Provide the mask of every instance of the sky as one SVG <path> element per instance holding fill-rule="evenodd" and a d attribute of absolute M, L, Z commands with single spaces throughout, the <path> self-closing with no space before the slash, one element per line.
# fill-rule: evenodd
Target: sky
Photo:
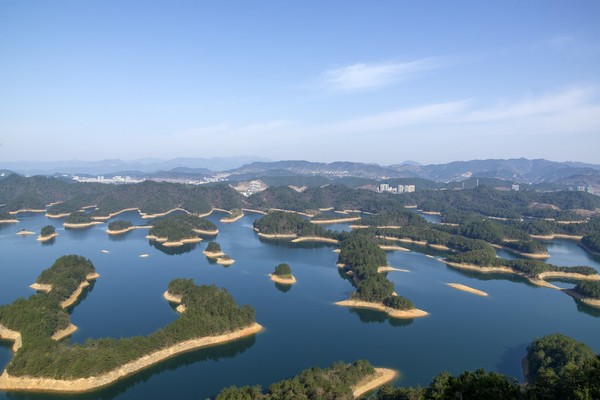
<path fill-rule="evenodd" d="M 412 159 L 425 164 L 488 158 L 540 158 L 600 163 L 600 2 L 595 0 L 417 1 L 360 1 L 348 0 L 260 1 L 0 0 L 0 161 L 43 161 L 199 157 L 258 156 L 276 160 L 299 159 L 326 162 L 341 160 L 389 165 Z"/>

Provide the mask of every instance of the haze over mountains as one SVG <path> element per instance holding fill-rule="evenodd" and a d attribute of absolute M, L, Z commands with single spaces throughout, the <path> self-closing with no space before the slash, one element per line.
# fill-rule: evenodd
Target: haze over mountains
<path fill-rule="evenodd" d="M 319 176 L 327 178 L 352 177 L 380 180 L 394 178 L 419 178 L 439 182 L 461 181 L 472 177 L 493 178 L 523 183 L 540 183 L 559 182 L 567 184 L 577 180 L 588 184 L 600 181 L 600 165 L 575 162 L 555 162 L 542 159 L 530 160 L 525 158 L 504 160 L 500 159 L 461 161 L 442 164 L 421 165 L 413 161 L 386 166 L 376 164 L 352 162 L 341 162 L 323 163 L 300 160 L 286 161 L 270 161 L 256 157 L 233 157 L 231 158 L 178 158 L 169 160 L 147 159 L 128 161 L 119 160 L 85 161 L 72 160 L 57 162 L 8 162 L 0 164 L 0 168 L 27 175 L 82 174 L 97 175 L 116 174 L 142 176 L 157 174 L 173 176 L 186 175 L 207 175 L 217 172 L 227 173 L 235 180 L 265 176 L 277 177 L 292 176 Z"/>

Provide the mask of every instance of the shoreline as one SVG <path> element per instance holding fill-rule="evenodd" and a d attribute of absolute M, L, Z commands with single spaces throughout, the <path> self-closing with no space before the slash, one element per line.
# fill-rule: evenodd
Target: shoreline
<path fill-rule="evenodd" d="M 183 296 L 171 294 L 168 290 L 163 293 L 164 300 L 165 299 L 171 303 L 178 304 L 178 305 L 182 303 L 182 297 Z"/>
<path fill-rule="evenodd" d="M 389 316 L 393 318 L 404 319 L 412 319 L 427 316 L 428 314 L 427 312 L 416 308 L 408 310 L 399 310 L 391 308 L 386 306 L 381 303 L 369 302 L 358 300 L 349 299 L 333 303 L 339 306 L 349 307 L 354 308 L 362 308 L 385 312 Z"/>
<path fill-rule="evenodd" d="M 401 269 L 389 266 L 379 266 L 377 272 L 379 273 L 390 272 L 394 271 L 403 272 L 410 272 L 410 271 L 405 269 Z"/>
<path fill-rule="evenodd" d="M 56 331 L 50 338 L 56 341 L 59 341 L 71 335 L 76 331 L 77 331 L 78 327 L 71 323 L 69 323 L 69 324 L 66 328 Z"/>
<path fill-rule="evenodd" d="M 161 242 L 162 245 L 166 247 L 178 247 L 182 246 L 186 244 L 197 243 L 201 242 L 204 239 L 197 237 L 199 238 L 193 238 L 183 239 L 179 241 L 175 241 L 171 242 L 167 241 L 165 242 Z"/>
<path fill-rule="evenodd" d="M 379 245 L 378 247 L 383 250 L 386 251 L 399 251 L 410 252 L 410 250 L 406 248 L 400 246 L 388 245 Z"/>
<path fill-rule="evenodd" d="M 58 219 L 66 217 L 70 215 L 72 213 L 68 213 L 54 214 L 47 213 L 46 212 L 45 217 L 52 219 Z"/>
<path fill-rule="evenodd" d="M 358 221 L 362 218 L 360 217 L 350 217 L 346 218 L 333 219 L 317 220 L 311 220 L 310 222 L 314 224 L 334 224 L 350 222 Z"/>
<path fill-rule="evenodd" d="M 40 243 L 44 243 L 58 236 L 58 233 L 55 232 L 50 235 L 46 236 L 41 236 L 40 234 L 36 240 L 42 242 Z"/>
<path fill-rule="evenodd" d="M 303 237 L 298 237 L 292 240 L 291 239 L 291 243 L 307 242 L 317 242 L 335 244 L 339 244 L 339 241 L 336 239 L 327 238 L 323 237 L 311 236 L 307 236 Z"/>
<path fill-rule="evenodd" d="M 220 258 L 226 254 L 223 252 L 211 252 L 204 250 L 203 253 L 206 257 L 212 259 L 216 259 Z"/>
<path fill-rule="evenodd" d="M 476 295 L 485 297 L 490 296 L 485 292 L 462 284 L 454 283 L 447 283 L 448 286 L 458 290 L 468 292 Z"/>
<path fill-rule="evenodd" d="M 243 213 L 243 212 L 238 215 L 233 217 L 224 217 L 219 220 L 219 222 L 224 223 L 232 223 L 237 221 L 245 216 Z"/>
<path fill-rule="evenodd" d="M 212 230 L 193 229 L 191 229 L 195 232 L 202 235 L 211 236 L 215 236 L 219 233 L 218 229 Z"/>
<path fill-rule="evenodd" d="M 550 257 L 551 256 L 547 253 L 527 253 L 505 246 L 493 244 L 490 243 L 494 248 L 498 249 L 502 249 L 512 253 L 515 254 L 531 259 L 546 259 Z"/>
<path fill-rule="evenodd" d="M 103 216 L 95 216 L 91 217 L 95 220 L 100 221 L 105 221 L 115 216 L 125 212 L 132 211 L 136 211 L 140 212 L 139 208 L 135 207 L 131 207 L 133 208 L 128 208 L 112 213 L 107 214 L 109 215 Z M 84 209 L 94 207 L 92 206 L 88 206 L 86 207 L 81 207 Z"/>
<path fill-rule="evenodd" d="M 22 337 L 20 332 L 11 330 L 4 326 L 5 325 L 0 324 L 0 338 L 9 341 L 13 341 L 12 351 L 16 353 L 22 346 Z"/>
<path fill-rule="evenodd" d="M 21 236 L 25 236 L 34 235 L 35 233 L 36 232 L 26 230 L 22 230 L 18 232 L 17 235 Z"/>
<path fill-rule="evenodd" d="M 11 211 L 7 214 L 12 215 L 16 215 L 20 213 L 24 213 L 28 212 L 35 213 L 45 213 L 46 211 L 46 209 L 20 209 L 15 211 Z"/>
<path fill-rule="evenodd" d="M 561 234 L 539 235 L 535 235 L 531 234 L 529 235 L 531 238 L 545 240 L 560 239 L 577 240 L 581 240 L 584 236 L 574 235 Z"/>
<path fill-rule="evenodd" d="M 182 211 L 188 213 L 186 214 L 191 214 L 190 212 L 182 208 L 177 207 L 162 213 L 149 214 L 140 212 L 141 218 L 144 219 L 150 219 L 165 216 L 173 212 L 178 211 Z"/>
<path fill-rule="evenodd" d="M 260 332 L 263 328 L 260 324 L 254 323 L 246 327 L 226 333 L 218 335 L 186 340 L 165 348 L 155 351 L 100 375 L 86 378 L 68 379 L 60 379 L 29 377 L 18 377 L 9 375 L 6 371 L 0 376 L 0 390 L 11 391 L 46 392 L 71 393 L 80 393 L 87 392 L 108 386 L 124 378 L 165 360 L 201 348 L 216 345 L 228 342 Z"/>
<path fill-rule="evenodd" d="M 216 261 L 217 264 L 225 266 L 229 266 L 233 264 L 235 261 L 234 259 L 228 258 L 230 259 L 218 258 Z"/>
<path fill-rule="evenodd" d="M 90 281 L 95 280 L 101 276 L 95 272 L 87 275 L 85 279 L 71 295 L 70 297 L 64 300 L 60 303 L 61 307 L 65 309 L 76 303 L 79 297 L 83 291 L 83 289 L 90 285 Z"/>
<path fill-rule="evenodd" d="M 559 271 L 546 271 L 538 274 L 538 278 L 543 280 L 547 278 L 549 279 L 556 278 L 563 278 L 579 280 L 594 281 L 600 281 L 600 275 L 596 274 L 590 275 L 586 275 L 578 273 Z"/>
<path fill-rule="evenodd" d="M 85 223 L 63 223 L 63 227 L 71 229 L 79 229 L 91 227 L 95 225 L 103 224 L 103 222 L 99 221 L 91 221 L 93 222 Z"/>
<path fill-rule="evenodd" d="M 150 225 L 141 225 L 139 226 L 133 226 L 119 230 L 113 230 L 107 229 L 106 232 L 110 235 L 117 235 L 121 234 L 137 229 L 148 229 L 153 227 Z"/>
<path fill-rule="evenodd" d="M 587 252 L 593 255 L 595 255 L 600 256 L 600 252 L 597 252 L 592 250 L 587 246 L 583 243 L 581 242 L 577 243 L 577 244 Z"/>
<path fill-rule="evenodd" d="M 396 370 L 384 368 L 375 368 L 375 374 L 372 375 L 365 380 L 360 382 L 356 385 L 352 387 L 352 393 L 354 398 L 358 398 L 366 393 L 392 381 L 398 376 L 398 372 Z"/>
<path fill-rule="evenodd" d="M 277 283 L 287 285 L 291 285 L 297 282 L 296 278 L 292 275 L 291 278 L 283 278 L 278 276 L 274 274 L 268 274 L 271 280 Z"/>
<path fill-rule="evenodd" d="M 242 208 L 242 211 L 256 213 L 264 215 L 267 215 L 267 213 L 263 211 L 259 210 L 253 209 Z"/>
<path fill-rule="evenodd" d="M 290 213 L 294 213 L 299 215 L 308 217 L 309 218 L 313 218 L 315 215 L 297 211 L 289 210 L 275 208 L 271 208 L 268 210 L 273 211 L 277 211 Z"/>
<path fill-rule="evenodd" d="M 600 299 L 597 299 L 584 296 L 578 293 L 572 289 L 561 289 L 561 292 L 562 291 L 577 300 L 578 300 L 587 305 L 596 308 L 600 308 Z"/>
<path fill-rule="evenodd" d="M 2 219 L 1 221 L 0 219 L 0 224 L 5 223 L 17 223 L 20 221 L 16 219 Z"/>
<path fill-rule="evenodd" d="M 257 232 L 258 236 L 263 238 L 270 239 L 293 239 L 297 238 L 297 234 L 267 234 L 259 232 Z"/>

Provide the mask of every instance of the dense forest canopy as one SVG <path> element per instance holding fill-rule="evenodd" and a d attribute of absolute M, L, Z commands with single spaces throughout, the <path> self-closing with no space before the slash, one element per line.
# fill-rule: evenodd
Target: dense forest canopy
<path fill-rule="evenodd" d="M 153 227 L 149 230 L 149 234 L 161 238 L 165 238 L 169 241 L 178 241 L 198 237 L 196 230 L 209 231 L 216 231 L 217 227 L 213 223 L 208 220 L 189 214 L 182 213 L 165 217 L 153 222 Z"/>

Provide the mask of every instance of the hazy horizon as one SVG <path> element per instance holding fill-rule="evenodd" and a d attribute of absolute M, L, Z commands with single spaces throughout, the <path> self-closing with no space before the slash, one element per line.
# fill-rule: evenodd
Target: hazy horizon
<path fill-rule="evenodd" d="M 0 88 L 0 161 L 44 161 L 198 157 L 205 158 L 253 155 L 274 160 L 351 161 L 390 165 L 413 159 L 422 164 L 439 164 L 459 160 L 524 158 L 599 163 L 600 128 L 600 3 L 593 1 L 551 1 L 475 3 L 466 1 L 430 4 L 386 1 L 374 4 L 350 1 L 286 3 L 217 3 L 92 0 L 84 2 L 22 0 L 0 2 Z"/>

